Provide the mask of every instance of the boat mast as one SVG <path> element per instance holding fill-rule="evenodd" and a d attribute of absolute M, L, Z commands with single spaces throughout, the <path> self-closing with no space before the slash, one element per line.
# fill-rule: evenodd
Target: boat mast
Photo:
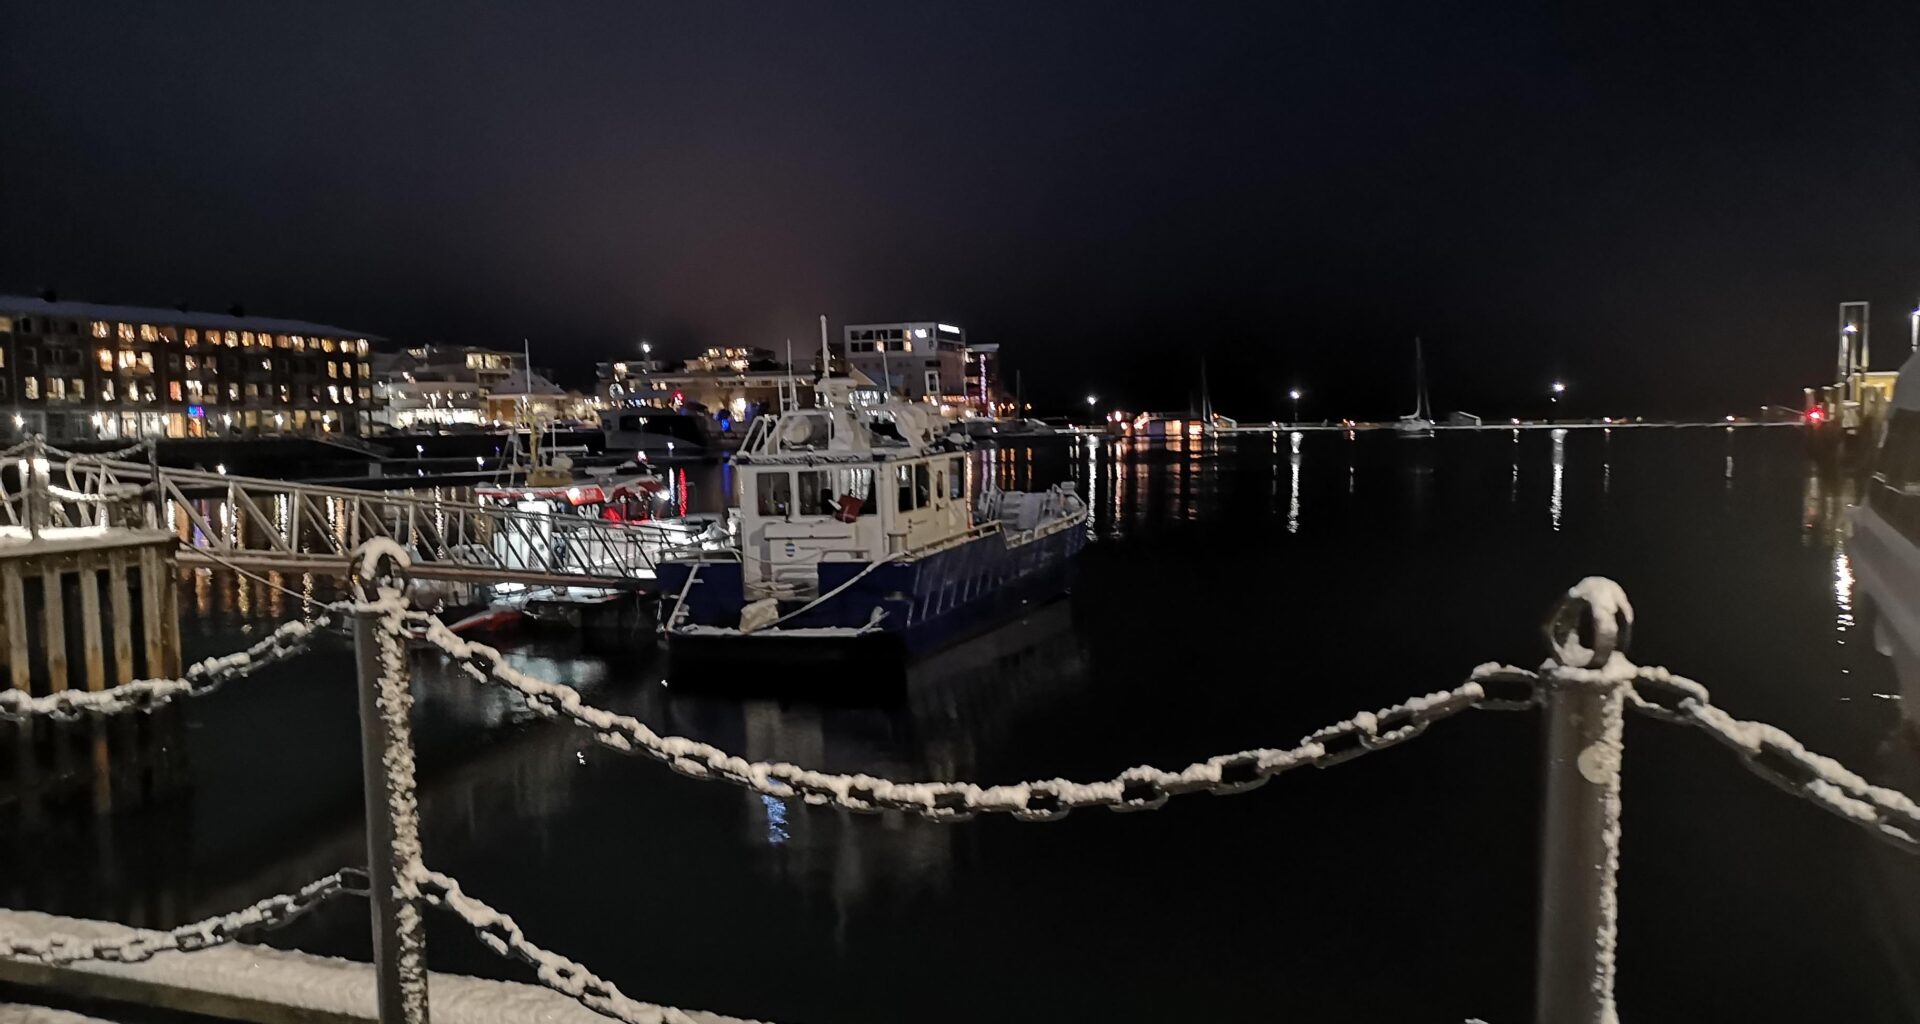
<path fill-rule="evenodd" d="M 1416 361 L 1416 418 L 1431 420 L 1432 416 L 1425 375 L 1422 339 L 1417 335 L 1415 339 Z"/>
<path fill-rule="evenodd" d="M 1211 424 L 1212 420 L 1212 411 L 1208 386 L 1208 378 L 1206 357 L 1202 355 L 1200 371 L 1201 379 L 1201 400 L 1200 415 L 1204 423 Z"/>
<path fill-rule="evenodd" d="M 828 338 L 828 316 L 822 313 L 819 318 L 820 326 L 821 352 L 822 356 L 821 365 L 821 380 L 831 376 L 831 359 Z"/>

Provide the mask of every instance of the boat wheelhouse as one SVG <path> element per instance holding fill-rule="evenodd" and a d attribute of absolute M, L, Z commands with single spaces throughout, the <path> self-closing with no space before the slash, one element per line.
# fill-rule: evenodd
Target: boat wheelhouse
<path fill-rule="evenodd" d="M 1087 542 L 1087 510 L 1069 482 L 1042 492 L 1007 492 L 977 485 L 969 467 L 964 434 L 946 432 L 946 424 L 930 407 L 895 401 L 878 401 L 846 380 L 823 381 L 817 406 L 757 418 L 733 461 L 739 501 L 739 526 L 729 551 L 667 561 L 660 564 L 661 626 L 671 646 L 748 651 L 763 648 L 774 638 L 890 641 L 906 652 L 924 651 L 990 626 L 1023 603 L 1065 592 L 1071 560 Z"/>

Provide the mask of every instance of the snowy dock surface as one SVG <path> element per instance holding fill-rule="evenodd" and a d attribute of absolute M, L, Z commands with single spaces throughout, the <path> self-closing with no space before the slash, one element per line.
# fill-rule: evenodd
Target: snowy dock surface
<path fill-rule="evenodd" d="M 373 965 L 361 962 L 236 943 L 190 953 L 163 952 L 142 963 L 79 962 L 57 968 L 0 958 L 0 981 L 44 988 L 90 998 L 145 1005 L 256 1024 L 343 1024 L 377 1019 Z M 434 1024 L 607 1024 L 608 1019 L 567 997 L 538 986 L 435 972 L 429 975 L 429 1007 Z M 119 924 L 26 911 L 0 910 L 0 937 L 67 935 L 82 938 L 134 936 L 141 931 Z M 688 1010 L 687 1017 L 702 1024 L 746 1024 L 735 1018 Z M 23 1019 L 0 1014 L 0 1024 Z M 34 1019 L 41 1024 L 59 1024 L 48 1017 Z"/>

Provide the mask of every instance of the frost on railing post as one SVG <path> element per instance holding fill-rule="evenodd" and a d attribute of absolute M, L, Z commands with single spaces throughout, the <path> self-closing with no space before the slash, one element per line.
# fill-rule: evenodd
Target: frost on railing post
<path fill-rule="evenodd" d="M 410 732 L 411 699 L 408 657 L 402 633 L 409 559 L 404 549 L 387 539 L 366 542 L 355 554 L 351 582 L 358 604 L 353 613 L 358 674 L 373 943 L 380 1024 L 426 1024 L 427 995 L 421 903 L 413 870 L 420 858 L 414 758 Z"/>
<path fill-rule="evenodd" d="M 1633 612 L 1624 592 L 1610 580 L 1591 576 L 1570 589 L 1551 612 L 1545 628 L 1553 659 L 1546 671 L 1542 874 L 1537 959 L 1536 1021 L 1540 1024 L 1615 1024 L 1614 984 L 1618 905 L 1616 889 L 1620 835 L 1620 792 L 1624 691 L 1632 672 L 1625 656 Z"/>
<path fill-rule="evenodd" d="M 29 441 L 29 451 L 21 463 L 24 512 L 30 538 L 37 539 L 51 524 L 51 514 L 49 466 L 44 437 L 36 433 Z"/>

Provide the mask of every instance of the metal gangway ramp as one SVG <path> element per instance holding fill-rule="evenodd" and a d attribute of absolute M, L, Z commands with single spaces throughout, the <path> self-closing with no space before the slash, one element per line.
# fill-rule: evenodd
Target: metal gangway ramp
<path fill-rule="evenodd" d="M 92 456 L 29 441 L 8 451 L 6 471 L 0 474 L 0 515 L 9 525 L 26 526 L 34 502 L 45 502 L 42 521 L 57 526 L 106 526 L 120 504 L 136 521 L 112 525 L 144 525 L 169 530 L 181 539 L 181 564 L 235 567 L 261 572 L 346 574 L 352 552 L 370 540 L 389 539 L 409 551 L 418 578 L 477 584 L 517 583 L 529 587 L 570 587 L 625 591 L 651 591 L 658 560 L 693 542 L 689 530 L 672 524 L 613 522 L 585 516 L 530 511 L 452 496 L 457 487 L 434 486 L 405 491 L 377 491 L 171 468 L 132 459 L 138 448 Z"/>

